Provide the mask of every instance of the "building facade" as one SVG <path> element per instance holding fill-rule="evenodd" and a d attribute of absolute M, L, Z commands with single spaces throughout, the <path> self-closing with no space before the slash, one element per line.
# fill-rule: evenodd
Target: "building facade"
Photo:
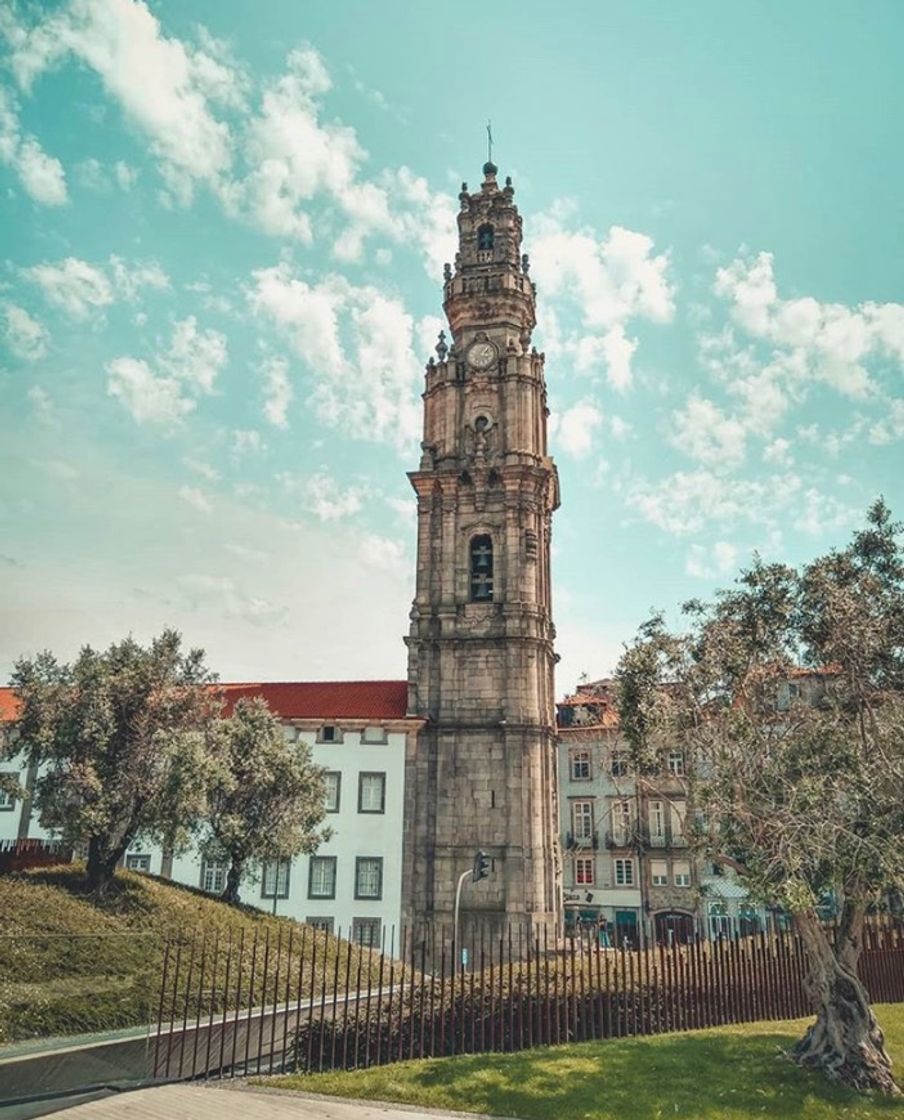
<path fill-rule="evenodd" d="M 342 934 L 365 944 L 398 944 L 401 909 L 405 759 L 422 723 L 407 716 L 407 683 L 403 681 L 221 684 L 227 714 L 240 697 L 261 696 L 282 722 L 286 739 L 310 750 L 314 762 L 326 770 L 327 814 L 324 822 L 334 833 L 314 854 L 252 867 L 240 890 L 244 903 Z M 227 867 L 222 861 L 204 859 L 196 848 L 175 855 L 140 837 L 125 856 L 124 866 L 217 894 L 224 890 Z M 30 801 L 0 794 L 0 843 L 20 838 L 53 839 L 31 810 Z M 20 756 L 1 765 L 25 788 L 35 781 Z M 0 689 L 0 716 L 8 722 L 15 718 L 16 704 L 10 689 Z"/>
<path fill-rule="evenodd" d="M 454 266 L 445 267 L 444 306 L 452 339 L 442 334 L 425 372 L 423 452 L 419 467 L 408 476 L 417 495 L 418 521 L 416 587 L 408 639 L 409 712 L 426 723 L 407 762 L 404 914 L 410 923 L 451 923 L 457 882 L 482 848 L 490 859 L 491 874 L 484 882 L 468 884 L 461 898 L 465 921 L 491 928 L 515 922 L 557 925 L 559 904 L 556 805 L 553 626 L 551 617 L 550 540 L 552 514 L 559 502 L 557 472 L 547 450 L 544 356 L 531 346 L 536 294 L 521 247 L 522 225 L 510 179 L 500 188 L 495 165 L 486 163 L 481 188 L 472 194 L 463 183 L 458 217 L 459 247 Z"/>
<path fill-rule="evenodd" d="M 728 866 L 705 862 L 691 853 L 688 823 L 690 796 L 683 750 L 664 743 L 658 773 L 639 776 L 633 770 L 629 745 L 620 731 L 614 681 L 607 679 L 581 684 L 557 706 L 559 743 L 560 825 L 564 855 L 563 890 L 566 929 L 596 925 L 605 918 L 612 946 L 637 946 L 744 935 L 763 929 L 772 915 L 753 903 Z"/>

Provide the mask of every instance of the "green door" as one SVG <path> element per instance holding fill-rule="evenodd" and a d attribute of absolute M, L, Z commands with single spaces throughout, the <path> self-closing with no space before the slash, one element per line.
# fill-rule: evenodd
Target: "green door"
<path fill-rule="evenodd" d="M 615 910 L 616 939 L 614 947 L 621 948 L 626 947 L 630 949 L 638 947 L 638 918 L 636 910 Z"/>

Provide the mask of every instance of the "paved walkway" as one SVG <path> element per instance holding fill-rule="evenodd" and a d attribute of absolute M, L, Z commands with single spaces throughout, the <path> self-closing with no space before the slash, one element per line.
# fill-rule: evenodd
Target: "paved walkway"
<path fill-rule="evenodd" d="M 421 1110 L 402 1105 L 392 1105 L 379 1102 L 362 1102 L 284 1092 L 243 1088 L 239 1090 L 197 1085 L 169 1085 L 119 1094 L 100 1101 L 79 1105 L 58 1114 L 62 1120 L 421 1120 L 467 1116 L 468 1120 L 482 1120 L 475 1114 L 469 1114 Z"/>

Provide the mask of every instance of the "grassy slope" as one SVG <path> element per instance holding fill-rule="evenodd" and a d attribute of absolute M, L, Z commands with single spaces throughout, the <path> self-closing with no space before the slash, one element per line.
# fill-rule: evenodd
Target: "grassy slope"
<path fill-rule="evenodd" d="M 82 869 L 69 865 L 0 879 L 0 1043 L 34 1037 L 118 1028 L 145 1023 L 156 1015 L 163 938 L 219 935 L 222 945 L 245 934 L 246 959 L 254 937 L 301 929 L 296 923 L 248 908 L 229 906 L 196 890 L 131 872 L 121 872 L 104 906 L 96 906 L 85 893 Z M 327 960 L 341 943 L 317 934 L 319 946 L 327 945 Z M 254 1003 L 263 995 L 263 990 L 252 993 Z M 332 969 L 325 970 L 328 985 L 332 979 Z M 344 950 L 339 959 L 343 967 L 346 959 Z M 353 969 L 358 956 L 352 953 Z"/>
<path fill-rule="evenodd" d="M 690 1120 L 742 1120 L 756 1116 L 772 1120 L 871 1120 L 904 1118 L 904 1102 L 874 1101 L 859 1097 L 793 1065 L 782 1053 L 805 1029 L 805 1021 L 747 1024 L 682 1034 L 567 1045 L 512 1054 L 481 1055 L 411 1062 L 357 1072 L 265 1079 L 264 1084 L 319 1093 L 540 1120 L 658 1120 L 678 1116 Z M 885 1005 L 877 1009 L 897 1070 L 904 1068 L 904 1005 Z"/>

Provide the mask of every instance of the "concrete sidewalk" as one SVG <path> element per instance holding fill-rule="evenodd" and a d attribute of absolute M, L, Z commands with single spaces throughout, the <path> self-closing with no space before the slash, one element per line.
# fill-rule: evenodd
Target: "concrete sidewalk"
<path fill-rule="evenodd" d="M 378 1102 L 361 1102 L 281 1091 L 192 1085 L 168 1085 L 119 1094 L 102 1100 L 76 1106 L 58 1114 L 62 1120 L 426 1120 L 436 1118 L 466 1117 L 470 1120 L 493 1120 L 479 1115 L 427 1110 Z"/>

